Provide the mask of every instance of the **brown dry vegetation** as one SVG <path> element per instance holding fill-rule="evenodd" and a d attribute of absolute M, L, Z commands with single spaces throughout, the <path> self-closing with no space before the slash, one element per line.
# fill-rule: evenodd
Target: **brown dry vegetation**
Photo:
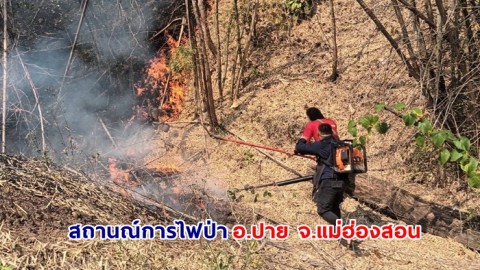
<path fill-rule="evenodd" d="M 173 220 L 158 209 L 150 209 L 119 196 L 110 190 L 93 184 L 83 177 L 64 170 L 48 169 L 41 162 L 25 161 L 15 172 L 4 166 L 0 172 L 2 222 L 0 226 L 0 266 L 29 269 L 455 269 L 480 269 L 480 255 L 452 240 L 425 234 L 420 241 L 399 241 L 367 240 L 359 244 L 354 251 L 348 251 L 332 241 L 301 241 L 294 232 L 287 241 L 204 241 L 67 241 L 67 225 L 80 222 L 128 224 L 135 218 L 141 218 L 143 224 L 167 224 Z M 353 1 L 336 1 L 340 77 L 336 83 L 330 83 L 329 15 L 326 4 L 320 4 L 314 17 L 290 28 L 285 21 L 274 23 L 281 11 L 269 1 L 262 1 L 257 43 L 246 73 L 249 77 L 242 92 L 238 108 L 232 109 L 226 101 L 219 108 L 220 121 L 229 130 L 249 141 L 291 150 L 306 121 L 305 106 L 319 106 L 326 115 L 336 120 L 342 137 L 347 137 L 346 128 L 348 120 L 372 112 L 375 102 L 404 102 L 409 105 L 422 106 L 424 102 L 415 82 L 409 78 L 399 59 L 369 19 Z M 193 172 L 184 176 L 186 185 L 196 184 L 220 199 L 227 199 L 227 189 L 295 177 L 252 148 L 214 140 L 198 125 L 174 124 L 167 134 L 158 134 L 175 146 L 165 154 L 159 150 L 158 164 L 175 164 L 183 170 Z M 414 131 L 405 127 L 393 115 L 381 114 L 393 126 L 388 135 L 373 135 L 368 143 L 370 175 L 390 181 L 426 199 L 445 205 L 480 212 L 478 193 L 458 189 L 453 180 L 433 181 L 443 176 L 429 159 L 423 164 L 411 163 L 421 157 L 412 144 Z M 284 187 L 276 187 L 236 194 L 245 196 L 231 204 L 235 221 L 248 226 L 260 219 L 290 225 L 292 229 L 301 224 L 326 224 L 316 213 L 314 204 L 310 199 L 311 186 L 308 182 Z M 341 206 L 344 215 L 366 225 L 401 222 L 392 220 L 349 198 Z M 303 174 L 311 174 L 312 161 L 271 153 L 276 158 Z M 225 0 L 220 3 L 222 24 L 227 24 L 230 1 Z M 182 120 L 191 120 L 192 105 L 185 110 Z M 384 11 L 381 18 L 388 25 L 393 15 Z M 378 10 L 382 10 L 384 1 L 368 2 Z"/>

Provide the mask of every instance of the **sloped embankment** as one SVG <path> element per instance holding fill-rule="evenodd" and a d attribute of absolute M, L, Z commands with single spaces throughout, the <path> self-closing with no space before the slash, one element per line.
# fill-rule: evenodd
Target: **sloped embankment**
<path fill-rule="evenodd" d="M 167 259 L 168 252 L 161 256 L 148 256 L 160 252 L 162 247 L 155 241 L 139 244 L 130 242 L 93 240 L 89 241 L 76 241 L 68 240 L 68 226 L 78 223 L 87 224 L 129 224 L 135 219 L 140 219 L 143 224 L 164 224 L 175 218 L 175 213 L 169 213 L 167 209 L 156 209 L 152 206 L 144 207 L 138 202 L 130 200 L 104 186 L 95 183 L 80 173 L 70 169 L 62 169 L 47 165 L 44 161 L 28 160 L 7 156 L 0 156 L 0 266 L 9 265 L 17 269 L 42 266 L 48 269 L 80 267 L 84 269 L 99 269 L 113 265 L 117 268 L 134 267 L 139 265 L 154 266 Z M 124 256 L 135 250 L 136 256 Z M 177 252 L 174 248 L 170 252 Z M 128 257 L 129 261 L 123 259 Z"/>

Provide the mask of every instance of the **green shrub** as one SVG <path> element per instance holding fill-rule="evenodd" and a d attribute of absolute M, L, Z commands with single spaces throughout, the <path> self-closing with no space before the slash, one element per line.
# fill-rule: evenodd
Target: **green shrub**
<path fill-rule="evenodd" d="M 180 73 L 182 72 L 191 70 L 193 68 L 192 57 L 193 52 L 190 46 L 188 45 L 183 45 L 179 47 L 178 47 L 172 55 L 169 62 L 169 67 L 173 72 Z"/>
<path fill-rule="evenodd" d="M 311 15 L 312 8 L 313 2 L 312 0 L 285 0 L 285 6 L 289 14 L 293 16 L 295 18 L 304 19 Z"/>

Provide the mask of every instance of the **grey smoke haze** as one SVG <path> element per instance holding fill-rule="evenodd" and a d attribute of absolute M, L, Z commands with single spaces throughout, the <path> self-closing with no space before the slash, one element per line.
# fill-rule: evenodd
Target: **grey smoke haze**
<path fill-rule="evenodd" d="M 9 50 L 8 99 L 9 109 L 7 139 L 7 153 L 33 155 L 41 148 L 39 118 L 30 84 L 20 63 L 21 56 L 38 91 L 44 115 L 48 150 L 56 160 L 65 160 L 65 156 L 72 158 L 74 151 L 82 151 L 83 157 L 94 154 L 123 154 L 120 149 L 112 150 L 112 144 L 98 118 L 103 119 L 117 144 L 134 144 L 139 151 L 143 145 L 140 141 L 153 136 L 153 129 L 134 122 L 127 126 L 127 120 L 133 113 L 132 108 L 135 104 L 134 85 L 140 78 L 143 67 L 155 54 L 159 44 L 148 40 L 156 30 L 161 29 L 171 16 L 172 4 L 178 1 L 157 0 L 153 1 L 143 0 L 89 1 L 69 72 L 64 81 L 63 76 L 80 17 L 80 1 L 20 1 L 12 3 L 13 21 L 12 30 L 20 56 L 16 54 L 15 48 Z M 59 88 L 63 90 L 59 96 Z"/>

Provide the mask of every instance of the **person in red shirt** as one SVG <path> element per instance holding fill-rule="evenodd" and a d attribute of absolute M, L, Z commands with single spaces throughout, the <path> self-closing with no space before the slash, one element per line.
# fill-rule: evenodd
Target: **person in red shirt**
<path fill-rule="evenodd" d="M 314 143 L 322 139 L 319 135 L 318 129 L 321 124 L 328 124 L 332 127 L 333 133 L 333 137 L 339 141 L 336 122 L 331 119 L 325 118 L 319 109 L 315 107 L 311 107 L 306 110 L 306 113 L 310 121 L 304 128 L 302 139 L 303 137 L 309 143 L 313 141 Z"/>

